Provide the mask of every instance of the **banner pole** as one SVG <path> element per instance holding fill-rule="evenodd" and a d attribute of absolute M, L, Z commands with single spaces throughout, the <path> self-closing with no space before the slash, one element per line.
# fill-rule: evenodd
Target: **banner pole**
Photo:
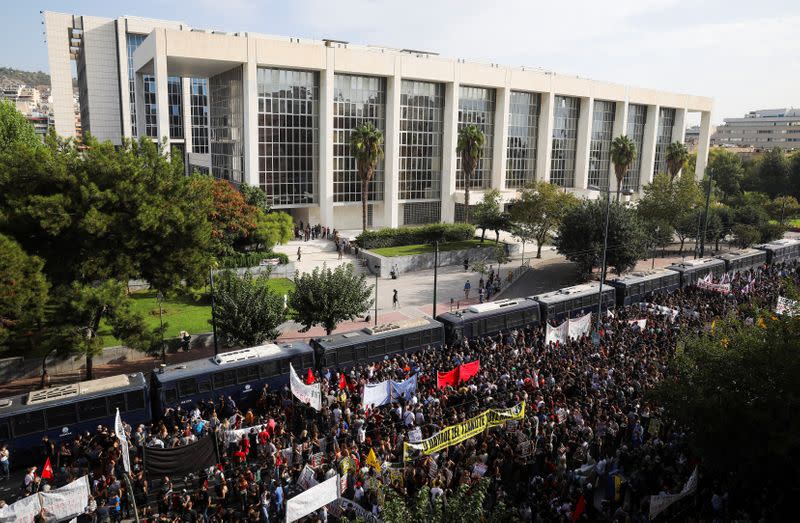
<path fill-rule="evenodd" d="M 129 495 L 133 503 L 135 519 L 136 523 L 140 523 L 136 501 L 135 496 L 130 480 L 129 473 L 125 472 L 123 475 L 127 485 L 128 489 Z"/>

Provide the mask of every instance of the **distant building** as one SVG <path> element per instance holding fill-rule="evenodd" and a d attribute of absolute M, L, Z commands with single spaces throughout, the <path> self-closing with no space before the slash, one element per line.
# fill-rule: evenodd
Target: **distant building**
<path fill-rule="evenodd" d="M 726 118 L 724 125 L 718 127 L 711 140 L 718 145 L 729 147 L 754 147 L 760 149 L 771 149 L 777 147 L 784 149 L 795 149 L 800 148 L 800 109 L 794 108 L 782 108 L 751 111 L 742 118 Z"/>
<path fill-rule="evenodd" d="M 699 125 L 688 127 L 685 131 L 685 144 L 690 152 L 694 152 L 697 150 L 701 135 L 701 127 Z M 708 130 L 711 134 L 710 145 L 715 145 L 714 137 L 716 132 L 716 127 L 712 125 Z"/>
<path fill-rule="evenodd" d="M 34 127 L 35 132 L 39 138 L 43 140 L 52 124 L 49 107 L 48 93 L 43 94 L 37 88 L 24 85 L 7 85 L 0 89 L 0 98 L 8 100 L 13 103 L 18 112 L 25 116 Z"/>

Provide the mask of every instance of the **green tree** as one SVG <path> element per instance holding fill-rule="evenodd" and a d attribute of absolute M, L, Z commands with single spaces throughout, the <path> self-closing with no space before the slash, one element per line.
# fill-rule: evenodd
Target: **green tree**
<path fill-rule="evenodd" d="M 709 154 L 708 169 L 713 172 L 713 178 L 717 188 L 723 195 L 723 201 L 728 201 L 733 197 L 740 195 L 742 191 L 741 187 L 745 171 L 739 156 L 721 147 L 716 147 L 711 149 Z"/>
<path fill-rule="evenodd" d="M 620 193 L 625 174 L 628 169 L 635 161 L 637 154 L 635 143 L 625 135 L 620 135 L 612 141 L 610 150 L 611 160 L 614 165 L 615 174 L 617 182 L 617 202 L 620 198 Z"/>
<path fill-rule="evenodd" d="M 212 227 L 211 234 L 212 242 L 211 249 L 216 256 L 220 257 L 232 254 L 238 246 L 244 245 L 251 241 L 250 236 L 256 227 L 260 210 L 256 207 L 247 203 L 244 197 L 229 181 L 207 178 L 203 181 L 210 186 L 213 205 L 209 210 L 208 218 Z"/>
<path fill-rule="evenodd" d="M 366 231 L 367 225 L 367 212 L 369 183 L 373 178 L 378 164 L 384 156 L 383 145 L 384 140 L 383 133 L 370 122 L 359 124 L 352 131 L 350 137 L 350 148 L 351 154 L 356 161 L 357 168 L 361 184 L 362 218 L 362 231 Z"/>
<path fill-rule="evenodd" d="M 688 430 L 689 441 L 694 455 L 702 456 L 703 473 L 712 481 L 723 481 L 732 489 L 731 498 L 746 504 L 749 499 L 767 520 L 791 520 L 796 510 L 793 497 L 784 495 L 800 488 L 800 476 L 796 474 L 800 449 L 800 419 L 796 414 L 800 400 L 800 317 L 776 316 L 765 310 L 752 314 L 756 321 L 750 326 L 735 316 L 715 323 L 712 335 L 687 333 L 679 344 L 676 354 L 669 366 L 670 371 L 653 392 L 653 398 L 665 406 L 668 415 Z M 769 305 L 754 297 L 755 303 L 748 306 L 750 310 Z M 747 496 L 753 492 L 762 492 L 762 497 Z"/>
<path fill-rule="evenodd" d="M 599 266 L 602 260 L 605 219 L 606 215 L 606 202 L 601 200 L 585 200 L 568 211 L 558 229 L 558 236 L 554 242 L 558 252 L 570 260 L 578 264 L 580 272 L 585 275 L 589 274 L 593 268 Z M 610 205 L 608 233 L 607 265 L 613 268 L 615 273 L 620 274 L 634 267 L 638 260 L 643 259 L 647 256 L 649 243 L 645 228 L 635 211 L 623 205 L 615 203 Z"/>
<path fill-rule="evenodd" d="M 246 203 L 266 213 L 269 212 L 270 208 L 266 194 L 263 189 L 255 186 L 252 186 L 246 183 L 243 183 L 238 187 Z"/>
<path fill-rule="evenodd" d="M 789 189 L 789 175 L 790 167 L 789 162 L 783 150 L 777 147 L 766 152 L 761 159 L 758 169 L 759 191 L 767 194 L 771 198 L 787 194 Z"/>
<path fill-rule="evenodd" d="M 751 246 L 759 242 L 761 238 L 761 235 L 758 227 L 751 225 L 741 223 L 737 223 L 732 228 L 732 233 L 734 237 L 734 243 L 737 247 L 746 248 Z"/>
<path fill-rule="evenodd" d="M 671 143 L 667 146 L 665 160 L 666 158 L 667 169 L 671 180 L 674 180 L 683 167 L 688 157 L 688 151 L 685 145 L 681 141 L 676 141 Z"/>
<path fill-rule="evenodd" d="M 17 332 L 31 326 L 35 327 L 41 324 L 45 318 L 45 305 L 48 299 L 49 284 L 42 273 L 43 263 L 41 259 L 28 255 L 14 240 L 0 233 L 0 347 L 10 336 L 12 330 Z"/>
<path fill-rule="evenodd" d="M 382 514 L 383 520 L 389 523 L 406 523 L 410 521 L 436 523 L 495 521 L 485 509 L 486 496 L 489 485 L 489 479 L 483 478 L 474 485 L 463 484 L 447 496 L 447 503 L 443 503 L 441 496 L 432 503 L 431 498 L 430 487 L 426 485 L 419 490 L 415 498 L 401 498 L 392 488 L 384 487 L 386 503 Z"/>
<path fill-rule="evenodd" d="M 11 101 L 5 100 L 0 100 L 0 151 L 7 151 L 11 149 L 12 144 L 22 144 L 31 147 L 37 147 L 42 144 L 36 135 L 32 124 L 19 112 Z"/>
<path fill-rule="evenodd" d="M 675 181 L 671 180 L 667 174 L 660 173 L 656 175 L 651 183 L 646 185 L 642 188 L 643 194 L 637 204 L 637 210 L 642 219 L 648 221 L 652 220 L 662 223 L 666 223 L 674 228 L 682 214 L 697 207 L 702 202 L 702 196 L 698 183 L 686 172 Z"/>
<path fill-rule="evenodd" d="M 484 242 L 486 230 L 494 230 L 495 226 L 501 222 L 503 213 L 501 207 L 501 195 L 499 189 L 492 188 L 485 191 L 484 196 L 482 201 L 475 205 L 473 213 L 473 219 L 477 228 L 482 229 L 481 240 L 482 244 Z"/>
<path fill-rule="evenodd" d="M 565 193 L 557 186 L 548 182 L 534 181 L 525 186 L 521 192 L 519 197 L 510 208 L 511 219 L 518 229 L 518 233 L 535 241 L 537 245 L 537 258 L 541 258 L 541 250 L 543 245 L 552 239 L 552 234 L 559 226 L 566 213 L 578 204 L 578 199 L 571 193 Z"/>
<path fill-rule="evenodd" d="M 271 250 L 273 246 L 286 243 L 293 238 L 294 225 L 292 217 L 288 214 L 284 212 L 271 212 L 267 214 L 261 213 L 257 216 L 256 228 L 252 233 L 250 238 L 253 245 L 262 250 Z"/>
<path fill-rule="evenodd" d="M 477 125 L 469 124 L 459 130 L 457 146 L 457 151 L 461 156 L 461 168 L 464 179 L 464 194 L 465 216 L 465 223 L 470 223 L 470 193 L 472 181 L 472 176 L 480 161 L 485 139 L 484 133 Z"/>
<path fill-rule="evenodd" d="M 277 338 L 280 334 L 279 327 L 286 319 L 283 297 L 269 290 L 269 276 L 263 274 L 255 278 L 247 271 L 241 276 L 231 271 L 223 271 L 215 282 L 215 319 L 218 327 L 232 343 L 246 347 L 252 347 Z"/>
<path fill-rule="evenodd" d="M 769 215 L 771 219 L 778 221 L 783 224 L 785 220 L 794 218 L 800 214 L 800 204 L 794 196 L 779 196 L 765 205 L 765 209 Z"/>
<path fill-rule="evenodd" d="M 339 322 L 352 319 L 368 311 L 371 304 L 372 286 L 367 286 L 365 274 L 354 274 L 352 265 L 347 264 L 331 269 L 327 266 L 315 268 L 313 272 L 295 275 L 295 289 L 289 297 L 289 305 L 296 313 L 296 319 L 304 328 L 303 333 L 316 325 L 323 325 L 328 335 L 334 330 Z"/>
<path fill-rule="evenodd" d="M 679 254 L 683 253 L 686 239 L 696 237 L 698 228 L 701 224 L 700 220 L 701 220 L 700 214 L 696 209 L 684 212 L 680 214 L 674 226 L 675 233 L 679 240 L 680 241 Z"/>
<path fill-rule="evenodd" d="M 789 175 L 789 194 L 795 197 L 800 202 L 800 151 L 793 153 L 789 159 L 790 166 Z"/>

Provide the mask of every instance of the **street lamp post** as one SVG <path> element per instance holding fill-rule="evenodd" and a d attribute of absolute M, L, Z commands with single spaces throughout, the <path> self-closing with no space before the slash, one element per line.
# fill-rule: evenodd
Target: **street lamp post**
<path fill-rule="evenodd" d="M 163 325 L 163 309 L 162 305 L 164 297 L 161 291 L 158 291 L 156 296 L 159 307 L 160 329 L 161 340 L 162 358 L 162 364 L 166 365 L 166 357 L 164 336 Z"/>
<path fill-rule="evenodd" d="M 437 295 L 438 273 L 438 264 L 439 246 L 439 242 L 437 241 L 435 242 L 434 261 L 434 270 L 433 293 L 433 303 L 432 316 L 435 320 L 437 309 Z"/>
<path fill-rule="evenodd" d="M 218 348 L 217 333 L 215 313 L 214 281 L 213 276 L 213 268 L 210 268 L 209 275 L 210 273 L 210 285 L 212 322 L 212 326 L 214 347 L 214 356 L 218 355 Z"/>
<path fill-rule="evenodd" d="M 704 255 L 705 245 L 705 238 L 707 233 L 708 221 L 708 217 L 710 201 L 710 196 L 713 183 L 713 169 L 709 168 L 708 171 L 708 185 L 706 193 L 706 197 L 705 208 L 703 218 L 704 223 L 703 224 L 702 235 L 700 239 L 700 244 L 699 257 L 702 259 Z"/>
<path fill-rule="evenodd" d="M 609 225 L 611 198 L 611 192 L 610 188 L 603 189 L 597 186 L 589 186 L 587 189 L 606 193 L 606 208 L 603 241 L 603 249 L 601 270 L 599 278 L 598 305 L 596 327 L 598 334 L 600 329 L 603 302 L 602 295 L 604 281 L 606 272 L 607 256 L 608 231 Z M 634 194 L 629 188 L 621 192 L 627 196 Z"/>
<path fill-rule="evenodd" d="M 378 324 L 378 283 L 380 272 L 381 267 L 378 263 L 375 266 L 375 285 L 374 314 L 375 316 L 374 321 L 374 325 L 377 326 Z"/>

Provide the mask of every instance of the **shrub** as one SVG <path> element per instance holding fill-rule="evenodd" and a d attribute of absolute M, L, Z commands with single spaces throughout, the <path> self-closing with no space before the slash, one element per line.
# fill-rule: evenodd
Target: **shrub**
<path fill-rule="evenodd" d="M 438 241 L 444 243 L 472 239 L 475 234 L 475 226 L 461 223 L 450 224 L 438 223 L 420 226 L 411 226 L 396 228 L 383 228 L 376 230 L 363 231 L 357 238 L 358 245 L 363 248 L 368 249 L 422 244 L 431 243 Z"/>
<path fill-rule="evenodd" d="M 778 223 L 764 223 L 758 228 L 760 236 L 759 241 L 764 243 L 773 241 L 782 238 L 786 228 Z"/>
<path fill-rule="evenodd" d="M 262 260 L 273 258 L 279 259 L 279 264 L 284 265 L 290 263 L 286 254 L 269 251 L 261 251 L 257 252 L 237 253 L 221 258 L 220 263 L 220 268 L 227 269 L 232 269 L 244 267 L 251 267 L 258 266 Z"/>

